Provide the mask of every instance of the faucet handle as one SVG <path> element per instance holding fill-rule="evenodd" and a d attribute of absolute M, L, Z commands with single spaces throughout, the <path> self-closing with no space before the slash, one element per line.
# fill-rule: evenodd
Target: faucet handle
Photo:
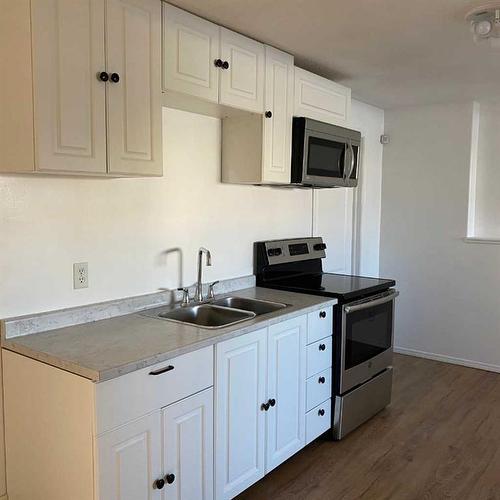
<path fill-rule="evenodd" d="M 219 282 L 219 280 L 217 280 L 209 285 L 208 290 L 208 299 L 212 299 L 215 298 L 214 290 L 214 286 L 218 284 Z"/>
<path fill-rule="evenodd" d="M 189 288 L 187 287 L 181 287 L 177 288 L 178 291 L 182 291 L 183 293 L 182 303 L 181 303 L 183 306 L 188 305 L 190 301 L 189 292 Z"/>

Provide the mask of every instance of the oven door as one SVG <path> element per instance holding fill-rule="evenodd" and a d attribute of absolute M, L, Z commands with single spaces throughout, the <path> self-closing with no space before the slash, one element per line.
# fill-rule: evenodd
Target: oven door
<path fill-rule="evenodd" d="M 352 162 L 353 155 L 353 151 L 347 139 L 312 130 L 305 130 L 305 137 L 302 184 L 323 187 L 346 186 L 346 177 L 349 173 Z"/>
<path fill-rule="evenodd" d="M 342 330 L 340 368 L 340 395 L 368 380 L 392 364 L 394 325 L 394 299 L 400 294 L 395 289 L 363 300 L 345 304 L 342 308 Z"/>

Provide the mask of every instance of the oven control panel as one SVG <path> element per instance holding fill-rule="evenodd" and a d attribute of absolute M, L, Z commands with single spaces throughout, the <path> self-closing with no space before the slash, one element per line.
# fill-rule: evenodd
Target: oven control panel
<path fill-rule="evenodd" d="M 269 266 L 270 265 L 294 262 L 305 260 L 325 257 L 326 246 L 321 237 L 310 237 L 310 238 L 278 240 L 267 241 L 260 243 L 264 245 Z"/>

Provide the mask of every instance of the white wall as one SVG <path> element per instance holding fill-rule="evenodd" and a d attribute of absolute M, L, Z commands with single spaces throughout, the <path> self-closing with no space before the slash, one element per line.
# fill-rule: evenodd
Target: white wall
<path fill-rule="evenodd" d="M 441 357 L 456 358 L 461 362 L 500 371 L 500 246 L 465 243 L 462 239 L 466 234 L 472 114 L 472 103 L 415 107 L 385 111 L 385 130 L 391 137 L 391 143 L 384 148 L 380 264 L 381 275 L 396 278 L 401 294 L 397 302 L 396 329 L 395 343 L 398 347 L 422 354 Z"/>
<path fill-rule="evenodd" d="M 165 161 L 163 178 L 107 180 L 71 177 L 25 176 L 0 176 L 0 232 L 2 239 L 0 250 L 0 317 L 8 317 L 152 292 L 162 287 L 175 287 L 179 285 L 178 255 L 172 254 L 166 257 L 163 250 L 180 247 L 184 255 L 183 283 L 188 286 L 195 281 L 196 252 L 200 244 L 210 248 L 213 254 L 213 267 L 205 270 L 204 281 L 252 274 L 252 244 L 255 240 L 310 235 L 312 222 L 312 191 L 229 185 L 220 183 L 220 123 L 217 119 L 164 108 L 164 141 Z M 345 190 L 323 190 L 320 195 L 323 204 L 333 209 L 322 211 L 316 222 L 328 240 L 333 255 L 342 236 L 335 225 L 337 200 L 346 197 Z M 353 115 L 375 141 L 383 124 L 383 111 L 353 102 Z M 89 289 L 77 290 L 72 289 L 72 263 L 81 261 L 89 262 Z M 362 174 L 367 178 L 380 170 L 379 156 L 375 152 Z M 372 231 L 378 231 L 378 214 L 369 207 L 366 220 L 372 219 L 377 229 L 367 229 L 367 240 L 373 240 Z M 369 186 L 364 193 L 368 200 L 378 200 L 376 181 L 371 195 Z"/>

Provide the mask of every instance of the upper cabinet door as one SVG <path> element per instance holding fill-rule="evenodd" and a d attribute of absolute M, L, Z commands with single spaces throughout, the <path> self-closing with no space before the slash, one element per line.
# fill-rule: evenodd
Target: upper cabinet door
<path fill-rule="evenodd" d="M 161 90 L 161 2 L 156 0 L 107 0 L 107 68 L 110 78 L 107 97 L 108 111 L 108 169 L 111 174 L 138 175 L 162 175 Z"/>
<path fill-rule="evenodd" d="M 265 105 L 263 163 L 262 182 L 277 183 L 289 183 L 291 174 L 291 141 L 293 109 L 294 75 L 294 60 L 292 56 L 268 46 L 265 49 L 266 56 Z"/>
<path fill-rule="evenodd" d="M 267 449 L 266 474 L 291 456 L 303 447 L 305 443 L 305 399 L 306 377 L 306 338 L 307 316 L 300 316 L 269 327 L 268 358 L 268 396 L 271 404 L 267 414 Z"/>
<path fill-rule="evenodd" d="M 264 472 L 265 451 L 264 447 L 265 431 L 265 411 L 261 411 L 261 404 L 265 403 L 266 388 L 267 342 L 267 329 L 263 329 L 220 343 L 216 347 L 216 426 L 216 500 L 231 499 L 262 477 Z"/>
<path fill-rule="evenodd" d="M 163 478 L 161 467 L 161 413 L 158 411 L 139 419 L 131 422 L 115 430 L 101 435 L 97 439 L 99 470 L 99 498 L 103 500 L 161 500 L 161 491 L 154 487 L 155 481 Z"/>
<path fill-rule="evenodd" d="M 351 91 L 350 89 L 325 78 L 296 67 L 295 70 L 295 98 L 294 115 L 306 117 L 317 120 L 342 126 L 346 126 L 350 118 L 351 100 Z"/>
<path fill-rule="evenodd" d="M 265 52 L 264 45 L 255 41 L 224 28 L 220 28 L 221 38 L 221 57 L 223 64 L 221 70 L 220 103 L 226 105 L 254 112 L 260 113 L 264 111 L 265 60 Z"/>
<path fill-rule="evenodd" d="M 219 27 L 212 23 L 163 2 L 163 89 L 181 92 L 218 103 L 219 70 L 215 63 L 219 56 Z"/>
<path fill-rule="evenodd" d="M 106 70 L 105 63 L 104 0 L 32 0 L 33 89 L 34 97 L 35 161 L 37 170 L 48 171 L 106 173 L 105 91 L 106 84 L 98 78 L 99 73 Z"/>
<path fill-rule="evenodd" d="M 213 500 L 213 389 L 210 388 L 164 408 L 163 429 L 164 442 L 163 446 L 164 464 L 164 473 L 167 478 L 167 484 L 165 485 L 166 495 L 169 500 Z"/>

